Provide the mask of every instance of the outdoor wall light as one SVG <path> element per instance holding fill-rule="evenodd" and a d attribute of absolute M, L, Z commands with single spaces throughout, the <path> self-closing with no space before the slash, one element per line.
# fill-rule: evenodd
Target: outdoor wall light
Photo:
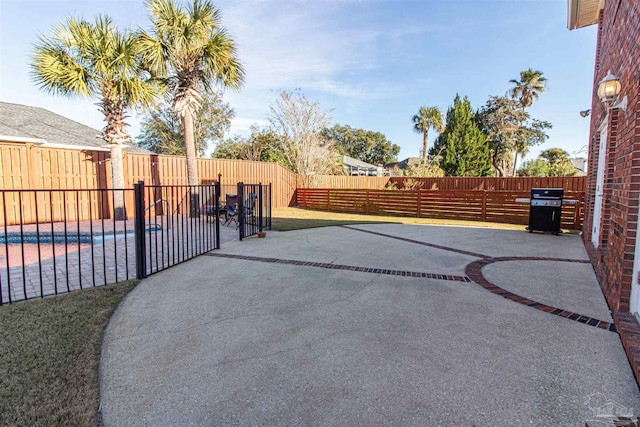
<path fill-rule="evenodd" d="M 609 70 L 607 74 L 598 84 L 597 94 L 600 99 L 607 108 L 611 108 L 617 99 L 621 89 L 620 79 L 611 73 Z"/>

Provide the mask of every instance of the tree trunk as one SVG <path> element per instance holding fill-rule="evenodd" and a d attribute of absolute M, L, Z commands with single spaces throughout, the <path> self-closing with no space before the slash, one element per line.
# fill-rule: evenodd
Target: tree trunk
<path fill-rule="evenodd" d="M 513 174 L 511 174 L 515 177 L 516 176 L 517 168 L 517 163 L 518 151 L 515 151 L 514 157 Z"/>
<path fill-rule="evenodd" d="M 427 155 L 428 139 L 428 133 L 426 130 L 423 134 L 423 149 L 422 158 L 424 163 L 426 163 L 427 159 Z"/>
<path fill-rule="evenodd" d="M 185 134 L 185 149 L 188 184 L 190 186 L 197 186 L 199 183 L 196 153 L 194 137 L 193 118 L 190 108 L 186 108 L 183 117 L 184 130 Z M 196 218 L 200 216 L 199 209 L 199 200 L 198 187 L 191 188 L 190 205 L 190 218 Z"/>
<path fill-rule="evenodd" d="M 118 144 L 113 144 L 110 146 L 111 154 L 112 182 L 112 189 L 121 191 L 113 191 L 114 213 L 114 219 L 119 220 L 126 220 L 127 218 L 124 200 L 124 195 L 122 189 L 124 189 L 126 184 L 125 183 L 122 150 L 122 145 Z"/>

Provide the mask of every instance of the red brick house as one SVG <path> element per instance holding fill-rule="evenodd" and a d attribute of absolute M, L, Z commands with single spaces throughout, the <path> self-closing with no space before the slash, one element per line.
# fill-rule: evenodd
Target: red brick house
<path fill-rule="evenodd" d="M 598 25 L 598 30 L 591 111 L 588 172 L 583 231 L 583 239 L 608 303 L 620 330 L 624 345 L 637 378 L 640 379 L 640 336 L 633 336 L 633 331 L 638 332 L 638 324 L 634 314 L 640 313 L 640 240 L 635 237 L 639 235 L 640 154 L 640 0 L 568 0 L 568 28 L 572 30 L 591 25 Z M 599 98 L 604 94 L 598 89 L 604 79 L 619 78 L 619 85 L 612 81 L 609 87 L 619 90 L 619 94 L 610 96 L 606 103 Z"/>

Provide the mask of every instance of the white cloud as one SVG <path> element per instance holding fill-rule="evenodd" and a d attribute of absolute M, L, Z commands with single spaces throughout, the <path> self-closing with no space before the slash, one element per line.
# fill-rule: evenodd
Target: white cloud
<path fill-rule="evenodd" d="M 426 26 L 407 25 L 390 28 L 386 26 L 360 25 L 356 22 L 350 23 L 344 8 L 354 6 L 352 2 L 327 1 L 317 2 L 283 1 L 258 2 L 251 0 L 222 4 L 223 23 L 238 44 L 238 52 L 246 71 L 245 85 L 240 93 L 227 93 L 226 98 L 241 116 L 264 117 L 278 90 L 301 88 L 304 94 L 309 90 L 355 100 L 382 99 L 406 93 L 408 87 L 398 83 L 374 83 L 374 78 L 366 75 L 394 60 L 393 52 L 380 56 L 381 45 L 387 46 L 401 43 L 402 37 L 418 35 L 433 29 Z"/>
<path fill-rule="evenodd" d="M 268 121 L 264 119 L 244 118 L 235 118 L 231 120 L 230 134 L 233 135 L 238 134 L 243 135 L 247 135 L 250 131 L 250 127 L 255 124 L 260 127 L 264 127 L 268 125 Z"/>

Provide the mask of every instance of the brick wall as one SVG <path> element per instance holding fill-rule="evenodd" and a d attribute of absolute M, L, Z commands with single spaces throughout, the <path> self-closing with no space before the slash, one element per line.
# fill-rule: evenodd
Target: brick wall
<path fill-rule="evenodd" d="M 640 194 L 640 98 L 639 94 L 640 78 L 640 1 L 611 0 L 606 2 L 600 17 L 595 65 L 589 151 L 589 173 L 587 181 L 585 214 L 583 238 L 610 307 L 614 311 L 628 311 L 629 307 L 638 214 L 638 198 Z M 592 244 L 592 231 L 597 168 L 600 145 L 600 126 L 607 120 L 607 133 L 605 164 L 606 168 L 603 191 L 602 225 L 598 248 Z M 610 71 L 621 79 L 621 99 L 626 95 L 628 102 L 626 110 L 612 109 L 606 115 L 606 109 L 597 97 L 597 84 Z"/>

